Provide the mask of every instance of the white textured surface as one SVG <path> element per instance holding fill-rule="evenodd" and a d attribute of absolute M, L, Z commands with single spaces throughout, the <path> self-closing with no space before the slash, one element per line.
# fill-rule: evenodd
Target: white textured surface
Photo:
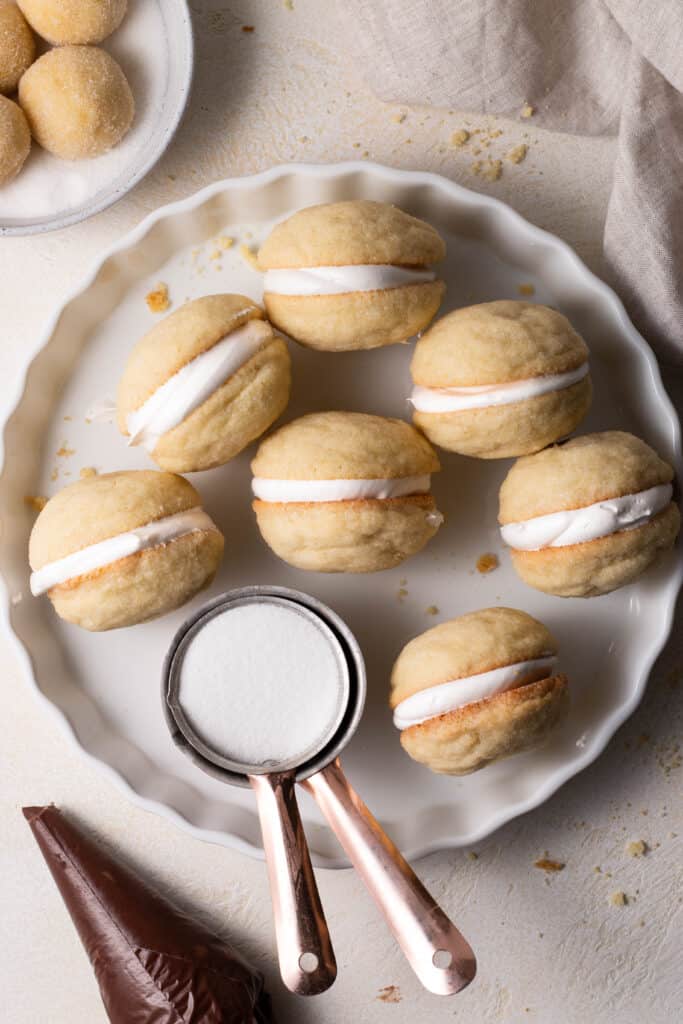
<path fill-rule="evenodd" d="M 225 849 L 198 843 L 157 817 L 135 809 L 70 749 L 46 716 L 39 714 L 5 647 L 0 647 L 3 709 L 2 844 L 0 851 L 3 1016 L 13 1024 L 106 1022 L 88 962 L 19 811 L 20 804 L 55 801 L 127 854 L 141 869 L 203 912 L 266 971 L 281 1022 L 337 1024 L 391 1020 L 397 1024 L 447 1020 L 555 1024 L 632 1024 L 669 1022 L 683 999 L 680 960 L 682 832 L 680 742 L 683 696 L 680 645 L 674 640 L 656 668 L 643 705 L 596 764 L 537 811 L 508 826 L 476 848 L 476 861 L 462 851 L 431 856 L 418 865 L 418 872 L 471 939 L 479 958 L 479 977 L 465 994 L 448 1001 L 421 992 L 354 876 L 350 872 L 318 873 L 322 893 L 341 970 L 332 991 L 307 1003 L 289 996 L 277 980 L 265 867 Z M 218 177 L 249 172 L 289 159 L 328 161 L 368 155 L 391 165 L 432 169 L 502 197 L 532 220 L 564 237 L 600 273 L 600 243 L 614 152 L 611 141 L 536 135 L 532 124 L 500 122 L 499 155 L 523 140 L 531 146 L 521 166 L 505 165 L 502 179 L 492 184 L 470 175 L 471 156 L 448 146 L 451 132 L 466 125 L 458 114 L 387 107 L 368 96 L 336 43 L 335 27 L 314 0 L 294 0 L 293 12 L 277 2 L 230 4 L 197 0 L 193 3 L 198 56 L 197 76 L 189 115 L 168 155 L 132 195 L 93 221 L 47 237 L 0 241 L 0 301 L 4 326 L 0 401 L 48 312 L 101 249 L 149 211 Z M 532 865 L 544 852 L 567 864 L 563 872 L 546 874 Z M 651 848 L 644 858 L 629 857 L 624 844 L 642 837 Z M 397 986 L 399 1002 L 388 1004 L 378 998 L 384 986 Z M 610 906 L 609 893 L 626 891 L 629 906 Z M 667 371 L 669 389 L 682 393 Z"/>

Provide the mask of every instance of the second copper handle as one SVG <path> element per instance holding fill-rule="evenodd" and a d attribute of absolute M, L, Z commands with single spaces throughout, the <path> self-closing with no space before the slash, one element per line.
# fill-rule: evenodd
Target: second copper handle
<path fill-rule="evenodd" d="M 296 800 L 293 775 L 284 773 L 267 775 L 250 775 L 249 780 L 256 796 L 270 884 L 280 971 L 284 982 L 290 990 L 300 995 L 313 995 L 323 992 L 333 984 L 337 973 L 336 962 L 322 908 Z"/>
<path fill-rule="evenodd" d="M 356 870 L 364 881 L 414 971 L 425 988 L 436 994 L 454 994 L 469 984 L 476 974 L 476 959 L 469 944 L 422 884 L 406 861 L 344 776 L 339 761 L 335 761 L 301 783 L 313 796 Z"/>

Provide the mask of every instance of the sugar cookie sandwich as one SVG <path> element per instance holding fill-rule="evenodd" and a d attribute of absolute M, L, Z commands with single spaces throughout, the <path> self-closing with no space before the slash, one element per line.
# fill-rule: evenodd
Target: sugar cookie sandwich
<path fill-rule="evenodd" d="M 526 583 L 540 590 L 563 597 L 589 597 L 607 593 L 629 583 L 647 569 L 661 551 L 671 548 L 679 531 L 680 512 L 673 500 L 673 469 L 646 444 L 629 433 L 612 431 L 587 435 L 517 460 L 501 486 L 499 518 L 503 540 L 509 545 L 515 570 Z"/>
<path fill-rule="evenodd" d="M 431 266 L 445 257 L 445 244 L 434 228 L 394 206 L 367 200 L 353 200 L 305 208 L 276 226 L 260 250 L 258 258 L 264 276 L 264 303 L 271 322 L 297 341 L 312 348 L 333 351 L 367 349 L 404 341 L 427 326 L 441 305 L 445 287 Z"/>
<path fill-rule="evenodd" d="M 242 295 L 212 295 L 190 301 L 153 327 L 133 349 L 119 386 L 117 402 L 118 426 L 131 445 L 143 445 L 161 468 L 177 472 L 192 472 L 224 464 L 262 434 L 286 408 L 290 390 L 290 360 L 286 342 L 275 334 L 260 308 Z"/>
<path fill-rule="evenodd" d="M 223 535 L 202 508 L 199 494 L 186 480 L 173 474 L 155 471 L 127 471 L 86 478 L 64 488 L 49 500 L 34 524 L 29 543 L 30 587 L 35 596 L 47 593 L 59 617 L 90 630 L 107 630 L 136 624 L 166 613 L 185 603 L 212 580 L 223 555 Z"/>
<path fill-rule="evenodd" d="M 488 459 L 530 454 L 571 433 L 586 415 L 592 398 L 587 346 L 563 315 L 543 305 L 503 300 L 458 309 L 436 322 L 417 342 L 411 366 L 414 385 L 410 400 L 414 409 L 414 422 L 436 445 L 461 454 Z"/>
<path fill-rule="evenodd" d="M 557 672 L 557 643 L 544 625 L 522 611 L 501 607 L 472 612 L 436 626 L 407 643 L 392 670 L 390 701 L 396 727 L 401 731 L 401 744 L 412 758 L 438 773 L 460 775 L 471 773 L 496 760 L 535 747 L 543 741 L 568 708 L 567 678 Z"/>
<path fill-rule="evenodd" d="M 420 550 L 436 532 L 442 520 L 430 491 L 430 475 L 439 470 L 439 462 L 429 443 L 411 425 L 399 420 L 351 412 L 312 413 L 286 425 L 262 442 L 252 463 L 255 516 L 263 538 L 279 557 L 297 568 L 328 572 L 369 572 L 391 568 Z"/>

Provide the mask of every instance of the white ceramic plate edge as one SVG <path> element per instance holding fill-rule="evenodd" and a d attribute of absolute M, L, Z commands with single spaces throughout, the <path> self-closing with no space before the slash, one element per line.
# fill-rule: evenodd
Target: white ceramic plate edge
<path fill-rule="evenodd" d="M 435 186 L 456 196 L 461 203 L 487 207 L 496 218 L 504 220 L 516 231 L 539 243 L 549 243 L 570 260 L 579 276 L 613 308 L 622 327 L 625 339 L 645 360 L 653 387 L 661 404 L 662 415 L 668 422 L 674 463 L 679 479 L 683 478 L 680 423 L 667 393 L 653 352 L 631 322 L 621 301 L 613 290 L 590 271 L 566 243 L 527 221 L 500 200 L 474 192 L 431 172 L 395 170 L 366 160 L 331 165 L 291 164 L 280 165 L 254 175 L 221 180 L 182 200 L 159 208 L 143 219 L 137 227 L 106 249 L 80 283 L 67 294 L 47 324 L 27 358 L 24 369 L 18 376 L 14 393 L 0 410 L 0 479 L 4 470 L 5 426 L 22 399 L 32 361 L 49 341 L 64 308 L 92 284 L 106 261 L 112 256 L 137 244 L 158 221 L 196 208 L 224 189 L 255 189 L 287 175 L 330 177 L 370 172 L 390 180 Z M 620 725 L 631 715 L 642 699 L 652 665 L 665 644 L 671 630 L 677 595 L 683 581 L 683 560 L 679 558 L 669 581 L 669 602 L 649 658 L 638 677 L 631 697 L 612 712 L 592 736 L 582 755 L 556 772 L 532 797 L 518 801 L 493 814 L 478 828 L 456 839 L 447 837 L 403 851 L 410 860 L 444 849 L 473 844 L 514 818 L 539 806 L 571 778 L 590 764 L 600 755 Z M 141 796 L 116 770 L 82 748 L 68 719 L 40 690 L 28 651 L 12 629 L 10 618 L 10 594 L 1 576 L 0 625 L 17 655 L 24 676 L 38 699 L 69 738 L 71 744 L 138 806 L 170 820 L 196 838 L 228 846 L 263 860 L 263 851 L 237 836 L 193 826 L 177 812 L 161 802 Z M 347 867 L 349 863 L 341 857 L 337 860 L 325 859 L 320 865 L 331 868 Z"/>

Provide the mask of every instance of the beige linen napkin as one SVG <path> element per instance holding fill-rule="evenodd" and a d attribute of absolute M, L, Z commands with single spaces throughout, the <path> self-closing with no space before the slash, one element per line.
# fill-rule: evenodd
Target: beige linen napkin
<path fill-rule="evenodd" d="M 347 0 L 339 8 L 348 44 L 371 88 L 385 101 L 426 104 L 516 117 L 526 101 L 535 106 L 534 122 L 555 130 L 586 134 L 618 133 L 618 152 L 603 245 L 615 284 L 638 326 L 662 357 L 683 360 L 683 0 Z"/>

